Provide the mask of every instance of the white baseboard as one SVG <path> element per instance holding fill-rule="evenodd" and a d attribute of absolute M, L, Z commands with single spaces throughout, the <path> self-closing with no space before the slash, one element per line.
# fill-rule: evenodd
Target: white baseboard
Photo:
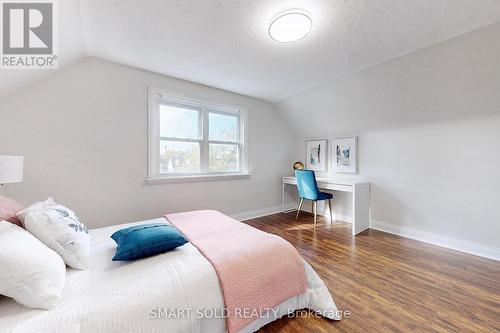
<path fill-rule="evenodd" d="M 262 209 L 246 212 L 231 215 L 231 217 L 239 221 L 243 221 L 274 214 L 282 212 L 282 207 L 283 206 L 279 205 L 278 206 L 274 206 Z M 286 210 L 287 209 L 292 209 L 292 205 L 285 205 Z"/>
<path fill-rule="evenodd" d="M 345 212 L 336 211 L 333 208 L 334 212 L 333 216 L 334 220 L 339 221 L 345 222 L 352 223 L 353 220 L 352 215 L 344 213 Z M 330 217 L 329 212 L 328 210 L 324 210 L 324 212 L 318 212 L 318 215 L 322 216 L 328 220 L 329 222 Z M 312 215 L 312 211 L 310 207 L 303 207 L 300 211 L 305 211 L 311 213 Z"/>
<path fill-rule="evenodd" d="M 243 221 L 270 215 L 282 212 L 282 205 L 277 205 L 279 206 L 274 206 L 262 209 L 246 212 L 229 215 L 233 218 L 240 221 Z M 352 216 L 341 212 L 334 212 L 334 219 L 345 222 L 352 223 Z M 297 209 L 297 203 L 288 203 L 284 205 L 286 211 L 293 210 Z M 312 213 L 311 210 L 306 207 L 302 207 L 302 211 Z M 326 217 L 324 218 L 329 218 L 328 212 L 325 214 L 317 213 L 320 215 Z"/>
<path fill-rule="evenodd" d="M 466 241 L 450 237 L 440 235 L 406 227 L 402 227 L 376 220 L 370 219 L 370 228 L 404 237 L 439 246 L 495 260 L 500 261 L 500 248 L 497 248 L 473 242 Z M 282 206 L 278 205 L 262 209 L 241 213 L 231 215 L 235 220 L 243 221 L 282 212 Z M 334 219 L 352 223 L 352 216 L 339 212 L 335 212 Z M 285 205 L 286 210 L 296 209 L 296 203 L 289 203 Z M 309 208 L 303 207 L 303 211 L 311 212 Z"/>
<path fill-rule="evenodd" d="M 408 238 L 443 247 L 491 259 L 499 261 L 500 259 L 500 248 L 497 248 L 473 242 L 466 241 L 436 234 L 418 230 L 411 228 L 399 226 L 371 219 L 370 222 L 370 228 Z"/>
<path fill-rule="evenodd" d="M 347 222 L 352 224 L 353 220 L 351 215 L 348 215 L 341 212 L 334 212 L 334 219 L 340 221 Z M 326 216 L 327 218 L 329 217 L 327 216 Z"/>

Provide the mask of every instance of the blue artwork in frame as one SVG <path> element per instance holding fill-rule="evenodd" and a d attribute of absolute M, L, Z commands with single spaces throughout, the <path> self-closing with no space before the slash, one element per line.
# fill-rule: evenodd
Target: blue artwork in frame
<path fill-rule="evenodd" d="M 332 142 L 333 156 L 332 171 L 339 173 L 357 173 L 357 137 L 352 137 L 348 138 L 333 139 Z"/>
<path fill-rule="evenodd" d="M 327 172 L 328 158 L 328 139 L 320 139 L 318 140 L 306 140 L 306 169 L 311 170 L 318 172 Z"/>

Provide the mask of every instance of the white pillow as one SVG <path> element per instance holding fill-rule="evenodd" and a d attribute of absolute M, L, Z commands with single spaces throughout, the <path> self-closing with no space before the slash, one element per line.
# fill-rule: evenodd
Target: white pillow
<path fill-rule="evenodd" d="M 39 202 L 23 210 L 17 214 L 26 229 L 46 245 L 58 253 L 63 258 L 67 265 L 73 268 L 84 270 L 89 268 L 92 241 L 87 229 L 83 223 L 81 223 L 75 213 L 71 210 L 54 202 L 50 197 L 46 202 Z"/>
<path fill-rule="evenodd" d="M 57 305 L 61 298 L 65 283 L 66 264 L 57 253 L 50 249 L 23 228 L 6 221 L 0 221 L 0 294 L 13 298 L 19 303 L 31 308 L 52 309 Z"/>
<path fill-rule="evenodd" d="M 25 218 L 29 213 L 34 212 L 40 211 L 51 206 L 53 206 L 56 204 L 52 198 L 49 198 L 45 201 L 40 201 L 35 203 L 30 206 L 23 209 L 17 212 L 16 214 L 21 223 L 24 223 Z"/>

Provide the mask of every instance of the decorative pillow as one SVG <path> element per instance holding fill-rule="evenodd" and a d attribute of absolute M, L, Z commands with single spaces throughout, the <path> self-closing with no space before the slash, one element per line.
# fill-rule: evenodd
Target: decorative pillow
<path fill-rule="evenodd" d="M 142 258 L 166 252 L 174 249 L 187 243 L 188 241 L 176 228 L 170 225 L 159 223 L 153 223 L 134 226 L 116 231 L 111 237 L 118 245 L 116 253 L 112 260 L 115 261 L 128 261 Z"/>
<path fill-rule="evenodd" d="M 50 249 L 24 229 L 6 221 L 0 221 L 0 294 L 13 298 L 19 303 L 30 308 L 51 309 L 57 305 L 61 298 L 65 283 L 66 264 L 57 253 Z"/>
<path fill-rule="evenodd" d="M 54 202 L 51 197 L 44 202 L 39 202 L 18 213 L 18 216 L 23 223 L 26 229 L 46 245 L 58 253 L 70 267 L 83 270 L 88 269 L 90 264 L 91 248 L 92 239 L 87 229 L 72 210 Z"/>
<path fill-rule="evenodd" d="M 6 197 L 0 195 L 0 220 L 4 220 L 10 222 L 19 226 L 23 226 L 22 225 L 20 221 L 16 215 L 17 212 L 23 209 L 23 208 L 20 204 L 13 200 Z"/>

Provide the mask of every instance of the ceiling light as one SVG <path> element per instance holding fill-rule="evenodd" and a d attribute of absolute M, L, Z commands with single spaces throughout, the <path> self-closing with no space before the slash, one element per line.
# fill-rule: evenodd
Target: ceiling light
<path fill-rule="evenodd" d="M 271 38 L 276 41 L 284 43 L 288 43 L 297 41 L 307 36 L 310 32 L 312 28 L 312 20 L 309 14 L 303 11 L 298 10 L 288 11 L 279 15 L 271 21 L 268 32 Z"/>

